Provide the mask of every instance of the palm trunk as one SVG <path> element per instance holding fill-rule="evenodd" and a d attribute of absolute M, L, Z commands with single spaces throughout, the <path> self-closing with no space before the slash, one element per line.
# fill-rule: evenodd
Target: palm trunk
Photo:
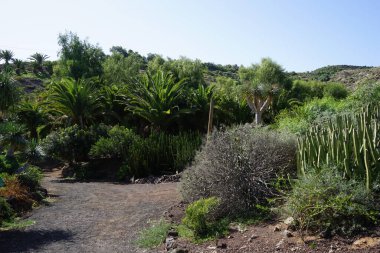
<path fill-rule="evenodd" d="M 7 155 L 5 156 L 13 158 L 14 156 L 14 147 L 11 146 L 11 148 L 10 146 L 7 152 Z"/>

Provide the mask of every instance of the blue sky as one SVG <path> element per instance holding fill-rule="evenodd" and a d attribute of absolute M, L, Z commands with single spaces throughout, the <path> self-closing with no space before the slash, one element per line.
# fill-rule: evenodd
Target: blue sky
<path fill-rule="evenodd" d="M 17 58 L 25 59 L 34 52 L 42 52 L 49 55 L 52 59 L 56 59 L 58 50 L 57 39 L 58 34 L 67 31 L 73 31 L 83 38 L 88 38 L 91 43 L 98 44 L 108 54 L 110 46 L 117 45 L 137 51 L 144 55 L 148 53 L 156 53 L 173 58 L 183 56 L 213 63 L 246 65 L 259 62 L 262 57 L 271 57 L 289 71 L 309 71 L 323 66 L 339 64 L 380 66 L 380 0 L 250 0 L 83 0 L 0 0 L 1 15 L 0 32 L 0 48 L 13 50 Z"/>

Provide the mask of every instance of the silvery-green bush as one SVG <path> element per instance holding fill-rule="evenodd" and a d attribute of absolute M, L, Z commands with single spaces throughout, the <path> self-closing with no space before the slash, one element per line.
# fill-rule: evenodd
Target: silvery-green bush
<path fill-rule="evenodd" d="M 181 192 L 185 201 L 192 202 L 201 198 L 216 197 L 220 199 L 221 203 L 216 215 L 235 217 L 250 214 L 256 211 L 258 206 L 267 204 L 267 199 L 274 196 L 276 191 L 273 185 L 278 176 L 295 173 L 295 157 L 296 147 L 294 137 L 288 134 L 275 132 L 261 127 L 254 127 L 251 125 L 243 125 L 224 131 L 217 131 L 213 133 L 203 147 L 201 151 L 197 154 L 193 163 L 183 174 L 181 186 Z"/>

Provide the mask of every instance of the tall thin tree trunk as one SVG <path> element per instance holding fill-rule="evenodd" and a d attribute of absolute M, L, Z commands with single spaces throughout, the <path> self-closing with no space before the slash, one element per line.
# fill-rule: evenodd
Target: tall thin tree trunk
<path fill-rule="evenodd" d="M 255 116 L 255 121 L 256 125 L 258 125 L 262 124 L 262 111 L 258 111 L 260 110 L 256 111 Z"/>
<path fill-rule="evenodd" d="M 210 103 L 209 113 L 208 126 L 207 136 L 208 136 L 212 133 L 213 125 L 213 118 L 214 106 L 214 102 L 213 98 L 211 98 Z"/>

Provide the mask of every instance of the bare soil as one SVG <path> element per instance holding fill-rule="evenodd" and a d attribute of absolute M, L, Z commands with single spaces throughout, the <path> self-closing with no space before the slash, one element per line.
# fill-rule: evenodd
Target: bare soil
<path fill-rule="evenodd" d="M 135 244 L 139 231 L 148 226 L 148 220 L 157 220 L 163 217 L 177 224 L 181 221 L 186 205 L 180 201 L 176 183 L 148 184 L 130 184 L 130 185 L 102 182 L 81 183 L 62 179 L 60 170 L 56 169 L 46 174 L 43 184 L 48 190 L 52 200 L 49 205 L 40 207 L 32 212 L 27 219 L 35 220 L 36 224 L 21 230 L 0 232 L 0 252 L 53 252 L 57 253 L 70 252 L 113 252 L 140 253 L 166 252 L 164 244 L 153 250 L 147 250 L 139 249 Z M 233 229 L 228 237 L 200 244 L 194 244 L 180 237 L 176 242 L 178 248 L 187 249 L 189 253 L 245 253 L 258 252 L 262 253 L 273 252 L 327 252 L 331 253 L 335 252 L 376 253 L 380 252 L 380 233 L 364 238 L 355 245 L 355 241 L 360 238 L 340 238 L 324 239 L 317 237 L 308 236 L 301 238 L 298 233 L 293 232 L 290 238 L 283 233 L 287 225 L 274 221 L 247 227 L 240 231 Z M 278 231 L 274 231 L 277 225 L 281 227 Z M 223 244 L 226 248 L 217 248 Z"/>
<path fill-rule="evenodd" d="M 237 226 L 232 227 L 229 236 L 215 241 L 211 241 L 200 244 L 194 244 L 185 239 L 181 238 L 176 240 L 177 248 L 187 249 L 189 253 L 272 253 L 274 252 L 285 253 L 291 252 L 304 253 L 318 252 L 323 253 L 346 252 L 363 253 L 380 253 L 380 229 L 375 230 L 371 235 L 364 235 L 351 238 L 334 237 L 329 239 L 324 239 L 318 236 L 302 236 L 298 233 L 293 231 L 286 236 L 285 231 L 288 226 L 280 221 L 270 221 L 261 224 L 237 228 Z M 183 203 L 179 203 L 168 210 L 165 214 L 166 219 L 178 225 L 184 215 L 184 211 L 187 206 Z M 156 251 L 165 252 L 165 246 L 161 245 Z M 225 248 L 219 248 L 224 244 Z"/>
<path fill-rule="evenodd" d="M 148 225 L 147 221 L 159 219 L 169 207 L 180 201 L 176 183 L 148 184 L 134 184 L 130 185 L 102 182 L 94 182 L 88 183 L 74 182 L 62 179 L 60 170 L 56 169 L 46 174 L 42 185 L 47 189 L 53 200 L 48 206 L 43 206 L 32 212 L 28 218 L 36 223 L 26 229 L 0 232 L 0 252 L 53 252 L 57 253 L 64 252 L 148 252 L 137 248 L 135 244 L 139 231 Z"/>

